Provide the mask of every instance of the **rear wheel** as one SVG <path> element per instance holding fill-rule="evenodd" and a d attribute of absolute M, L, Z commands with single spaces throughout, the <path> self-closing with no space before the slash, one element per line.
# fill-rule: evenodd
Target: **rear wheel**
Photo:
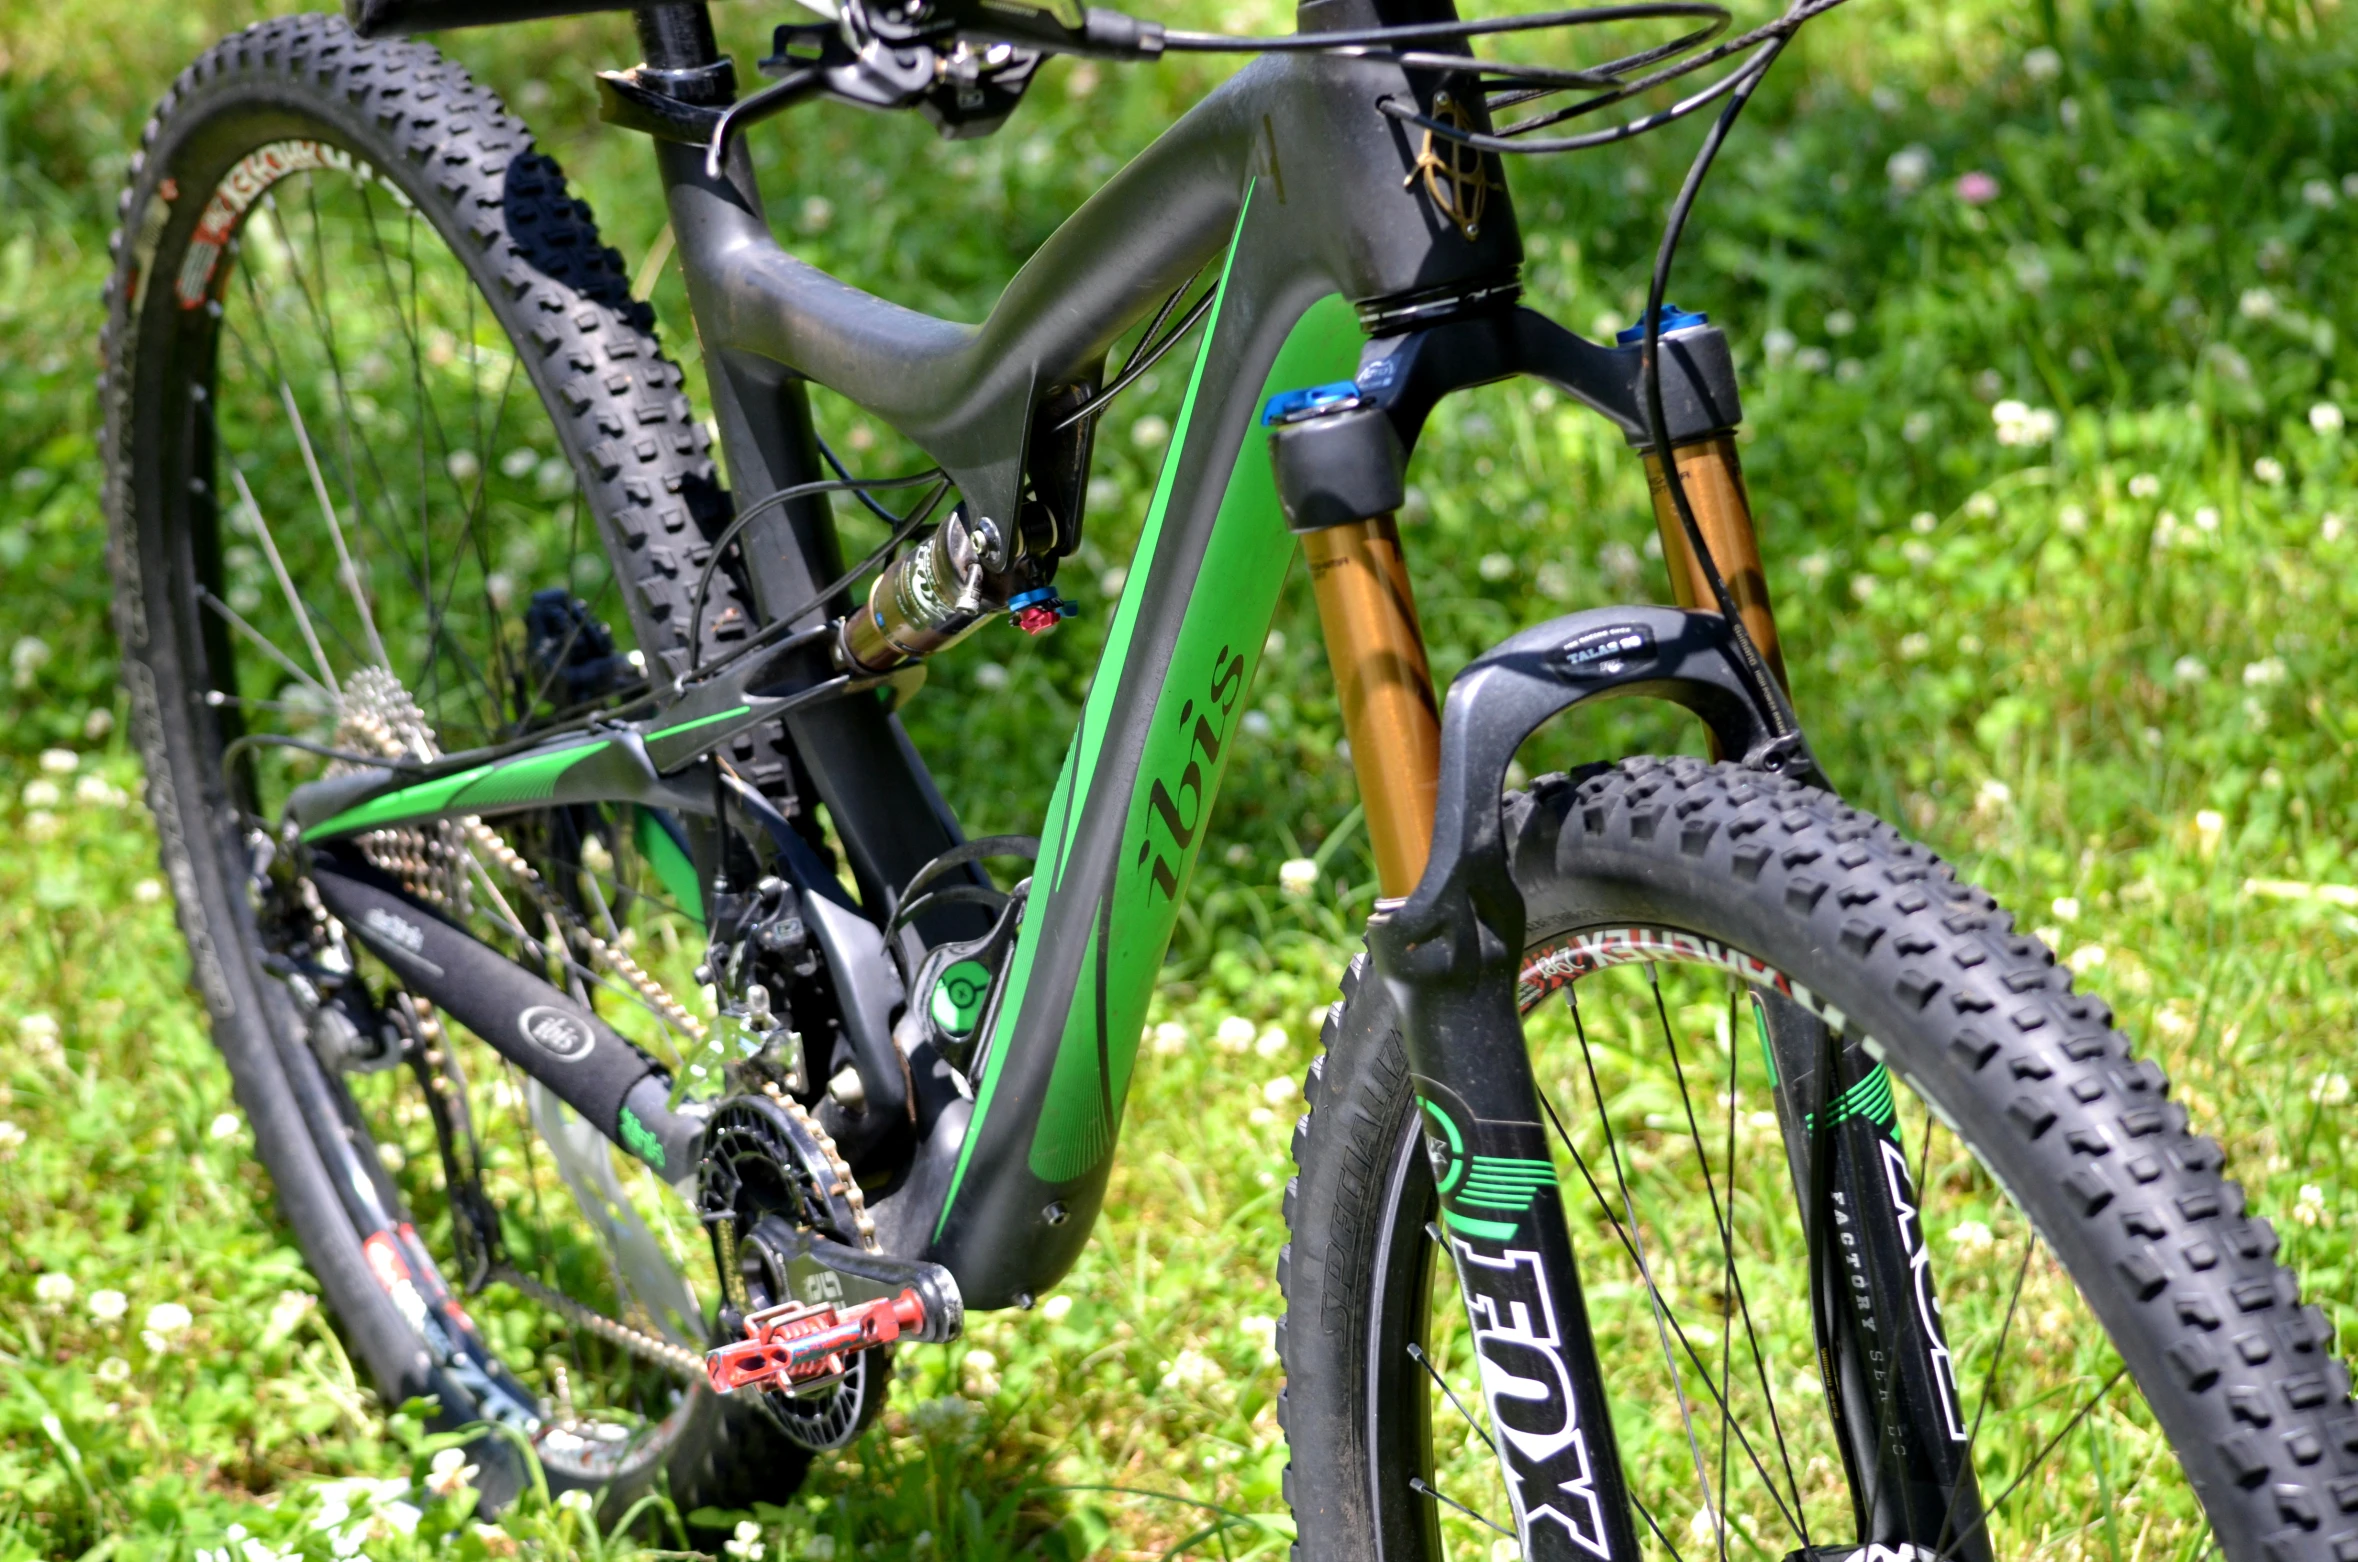
<path fill-rule="evenodd" d="M 1667 1557 L 1767 1557 L 1909 1537 L 1938 1555 L 2195 1560 L 2215 1547 L 2236 1562 L 2358 1558 L 2358 1427 L 2325 1321 L 2274 1259 L 2276 1241 L 2166 1089 L 2044 947 L 1922 849 L 1829 796 L 1736 767 L 1639 760 L 1508 799 L 1509 838 L 1531 928 L 1520 996 L 1613 1424 L 1584 1435 L 1626 1478 L 1642 1549 Z M 1458 1176 L 1416 1096 L 1381 987 L 1355 968 L 1311 1075 L 1282 1262 L 1289 1484 L 1306 1558 L 1511 1556 L 1518 1508 L 1502 1477 L 1485 1387 L 1525 1415 L 1545 1397 L 1453 1298 L 1471 1250 L 1443 1228 L 1434 1172 Z M 1794 1085 L 1789 1037 L 1816 1018 L 1875 1059 L 1824 1115 L 1882 1161 L 1883 1215 L 1851 1196 L 1813 1251 L 1809 1167 L 1824 1099 Z M 1874 1455 L 1906 1417 L 1973 1473 L 1955 1500 L 1890 1481 Z M 1851 1310 L 1809 1283 L 1813 1264 L 1884 1242 L 1899 1260 Z M 1858 1365 L 1920 1321 L 1908 1383 L 1877 1396 Z M 1827 1383 L 1817 1342 L 1842 1317 L 1864 1346 Z M 1560 1532 L 1531 1540 L 1529 1556 L 1576 1556 L 1585 1548 Z M 1893 1325 L 1888 1336 L 1855 1332 L 1869 1313 Z"/>
<path fill-rule="evenodd" d="M 107 340 L 110 513 L 127 676 L 169 875 L 217 1037 L 289 1218 L 345 1329 L 390 1401 L 432 1394 L 446 1423 L 501 1421 L 528 1433 L 553 1487 L 604 1490 L 621 1503 L 667 1478 L 683 1510 L 791 1492 L 809 1459 L 780 1418 L 709 1394 L 699 1372 L 715 1302 L 705 1237 L 689 1202 L 344 940 L 304 881 L 280 817 L 289 790 L 368 757 L 428 758 L 643 704 L 652 674 L 683 663 L 696 564 L 727 503 L 680 383 L 584 207 L 493 96 L 425 46 L 360 40 L 332 17 L 266 22 L 220 44 L 181 78 L 149 126 L 124 207 Z M 603 1015 L 697 1090 L 723 1083 L 700 1020 L 677 1001 L 703 948 L 699 886 L 681 821 L 642 809 L 573 807 L 376 833 L 356 843 L 375 866 Z M 744 609 L 724 576 L 703 613 L 708 648 L 745 631 Z M 477 1445 L 495 1502 L 523 1478 L 503 1439 Z"/>

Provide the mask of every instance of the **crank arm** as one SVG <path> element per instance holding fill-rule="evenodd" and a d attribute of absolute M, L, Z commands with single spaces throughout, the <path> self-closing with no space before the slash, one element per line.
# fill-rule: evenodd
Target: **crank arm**
<path fill-rule="evenodd" d="M 808 1232 L 797 1231 L 771 1240 L 784 1253 L 784 1278 L 795 1299 L 741 1318 L 728 1309 L 723 1322 L 736 1321 L 745 1336 L 707 1353 L 707 1376 L 716 1393 L 757 1386 L 793 1393 L 843 1376 L 852 1355 L 906 1338 L 925 1343 L 944 1343 L 962 1330 L 963 1306 L 954 1280 L 942 1266 L 865 1251 Z"/>

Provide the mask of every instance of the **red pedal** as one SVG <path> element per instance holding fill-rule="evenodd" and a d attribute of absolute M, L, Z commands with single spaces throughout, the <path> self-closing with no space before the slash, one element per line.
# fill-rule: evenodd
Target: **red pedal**
<path fill-rule="evenodd" d="M 904 1332 L 921 1329 L 926 1318 L 921 1297 L 911 1288 L 894 1297 L 846 1306 L 831 1304 L 787 1304 L 758 1312 L 745 1319 L 746 1339 L 711 1350 L 705 1360 L 712 1389 L 724 1393 L 747 1386 L 792 1385 L 838 1375 L 848 1369 L 843 1357 L 895 1341 Z"/>

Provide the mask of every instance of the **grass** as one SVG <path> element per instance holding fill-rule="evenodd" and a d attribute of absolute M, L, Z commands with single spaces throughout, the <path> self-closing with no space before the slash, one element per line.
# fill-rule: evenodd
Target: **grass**
<path fill-rule="evenodd" d="M 2312 1297 L 2343 1322 L 2358 1303 L 2344 1134 L 2351 1062 L 2357 643 L 2341 631 L 2358 589 L 2358 459 L 2336 410 L 2352 404 L 2351 224 L 2358 219 L 2357 23 L 2331 0 L 1958 0 L 1907 9 L 1867 1 L 1821 25 L 1779 72 L 1715 176 L 1673 292 L 1732 331 L 1751 419 L 1745 449 L 1801 707 L 1826 766 L 1852 796 L 1960 860 L 2112 1002 L 2279 1226 Z M 392 1481 L 423 1483 L 437 1450 L 411 1414 L 375 1403 L 315 1306 L 190 997 L 121 726 L 100 545 L 92 348 L 113 198 L 140 116 L 175 70 L 250 7 L 0 4 L 0 640 L 12 653 L 0 703 L 0 1371 L 0 1556 L 326 1555 Z M 1268 1329 L 1290 1095 L 1372 887 L 1307 592 L 1293 584 L 1158 1005 L 1106 1218 L 1049 1310 L 979 1319 L 960 1348 L 911 1355 L 887 1421 L 786 1508 L 751 1515 L 773 1557 L 1274 1552 L 1286 1534 Z M 1214 78 L 1197 65 L 1127 72 L 1059 64 L 996 139 L 941 148 L 917 124 L 821 110 L 755 133 L 777 223 L 810 259 L 910 305 L 975 319 L 1016 264 L 1095 183 Z M 1576 606 L 1661 593 L 1640 474 L 1599 423 L 1530 386 L 1493 386 L 1443 408 L 1414 468 L 1407 543 L 1443 676 L 1515 627 Z M 991 633 L 938 666 L 910 721 L 976 831 L 1032 827 L 1064 747 L 1177 398 L 1166 373 L 1101 441 L 1089 540 L 1067 579 L 1092 610 L 1035 647 Z M 1584 331 L 1627 322 L 1690 136 L 1515 169 L 1534 301 Z M 540 127 L 635 268 L 661 225 L 644 149 L 595 125 L 589 71 L 630 59 L 627 21 L 609 16 L 446 40 Z M 600 1541 L 579 1514 L 530 1502 L 486 1532 L 461 1496 L 367 1542 L 369 1553 L 621 1555 L 666 1538 Z M 1619 710 L 1540 738 L 1525 765 L 1695 741 L 1663 716 Z M 906 452 L 823 398 L 828 431 L 880 471 Z M 1935 1240 L 1962 1272 L 1971 1187 L 1945 1183 Z M 2030 1550 L 2129 1557 L 2140 1539 L 2077 1533 L 2023 1536 Z M 1608 1071 L 1618 1122 L 1651 1155 L 1645 1094 Z M 1327 870 L 1307 900 L 1277 893 L 1278 863 L 1317 853 Z M 654 289 L 673 350 L 693 357 L 675 273 Z M 748 56 L 771 16 L 722 7 L 727 44 Z M 1243 5 L 1182 8 L 1193 21 L 1273 24 Z"/>

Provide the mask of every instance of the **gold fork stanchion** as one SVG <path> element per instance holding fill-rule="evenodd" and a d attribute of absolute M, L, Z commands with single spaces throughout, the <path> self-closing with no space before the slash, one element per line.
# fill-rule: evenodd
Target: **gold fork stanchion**
<path fill-rule="evenodd" d="M 1705 543 L 1769 669 L 1781 686 L 1788 686 L 1758 542 L 1733 435 L 1726 432 L 1673 447 L 1679 471 Z M 1707 579 L 1691 553 L 1657 453 L 1645 454 L 1648 482 L 1675 601 L 1683 608 L 1716 611 Z"/>
<path fill-rule="evenodd" d="M 1388 514 L 1304 533 L 1302 539 L 1378 871 L 1380 893 L 1388 899 L 1407 895 L 1421 876 L 1428 857 L 1438 789 L 1440 721 L 1433 685 L 1395 519 Z"/>

